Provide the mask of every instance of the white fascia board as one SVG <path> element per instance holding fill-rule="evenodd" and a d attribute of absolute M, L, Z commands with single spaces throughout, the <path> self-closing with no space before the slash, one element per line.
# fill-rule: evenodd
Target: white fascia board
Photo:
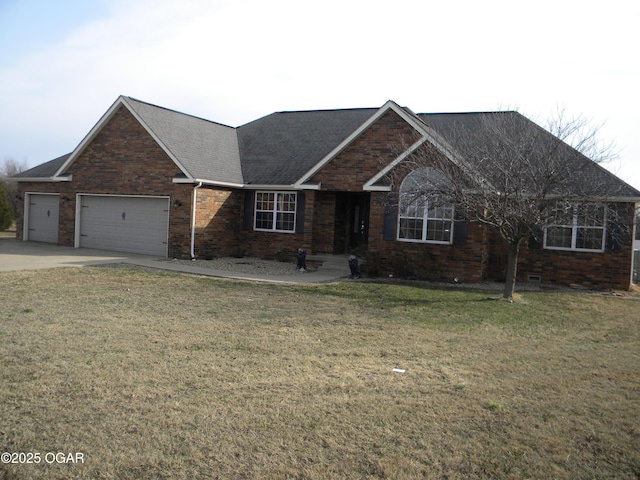
<path fill-rule="evenodd" d="M 312 184 L 306 184 L 298 185 L 296 182 L 296 188 L 299 188 L 305 190 L 314 190 L 318 191 L 320 190 L 322 185 L 320 181 L 316 183 Z"/>
<path fill-rule="evenodd" d="M 289 191 L 298 190 L 302 189 L 294 185 L 275 185 L 245 184 L 243 189 L 258 190 L 281 191 Z"/>
<path fill-rule="evenodd" d="M 613 196 L 601 195 L 585 195 L 581 196 L 575 195 L 571 196 L 558 194 L 550 194 L 545 197 L 545 200 L 551 200 L 566 201 L 574 203 L 587 202 L 616 203 L 636 203 L 640 202 L 640 197 L 624 196 L 619 196 L 611 195 Z M 523 194 L 521 198 L 535 198 L 535 195 Z"/>
<path fill-rule="evenodd" d="M 427 140 L 432 144 L 453 162 L 465 168 L 466 164 L 459 156 L 455 154 L 453 149 L 442 137 L 415 115 L 410 114 L 396 103 L 389 100 L 366 121 L 311 169 L 307 172 L 293 185 L 297 188 L 308 188 L 303 185 L 307 181 L 342 151 L 388 111 L 392 110 L 420 134 L 422 136 L 409 149 L 392 162 L 381 172 L 363 186 L 364 191 L 389 191 L 390 187 L 373 187 L 375 183 L 417 148 Z"/>
<path fill-rule="evenodd" d="M 118 108 L 123 102 L 123 97 L 120 96 L 94 126 L 84 138 L 54 175 L 54 177 L 60 176 L 77 158 L 86 147 L 95 137 L 114 114 Z"/>
<path fill-rule="evenodd" d="M 363 191 L 372 192 L 389 192 L 391 191 L 391 187 L 390 185 L 384 186 L 366 186 L 366 184 L 363 188 Z"/>
<path fill-rule="evenodd" d="M 368 181 L 363 187 L 363 191 L 390 191 L 390 187 L 387 187 L 386 190 L 378 190 L 383 187 L 374 187 L 375 182 L 376 183 L 401 162 L 410 155 L 418 148 L 428 139 L 424 135 L 419 139 L 393 161 L 389 163 L 386 167 Z"/>
<path fill-rule="evenodd" d="M 155 133 L 147 124 L 139 114 L 131 107 L 126 98 L 121 96 L 122 104 L 125 105 L 130 112 L 143 127 L 170 158 L 182 172 L 186 176 L 189 178 L 193 178 L 190 174 L 186 169 Z"/>
<path fill-rule="evenodd" d="M 605 196 L 595 196 L 593 197 L 585 197 L 581 200 L 586 201 L 593 202 L 616 203 L 636 203 L 640 202 L 640 197 L 621 197 L 613 196 L 609 197 Z M 576 203 L 580 201 L 580 199 L 576 199 Z"/>
<path fill-rule="evenodd" d="M 204 179 L 182 178 L 173 178 L 172 182 L 175 184 L 199 184 L 211 186 L 215 186 L 248 190 L 286 191 L 303 190 L 319 190 L 319 185 L 313 185 L 309 186 L 307 185 L 300 187 L 293 185 L 253 184 L 243 184 L 228 182 L 216 181 Z"/>
<path fill-rule="evenodd" d="M 125 96 L 120 96 L 94 126 L 55 174 L 54 177 L 58 177 L 63 172 L 73 163 L 88 145 L 111 119 L 120 106 L 124 106 L 153 138 L 156 142 L 186 176 L 191 178 L 191 176 L 184 167 L 150 128 L 146 123 L 134 110 L 129 104 Z"/>
<path fill-rule="evenodd" d="M 195 179 L 191 177 L 185 178 L 178 178 L 174 177 L 172 180 L 172 183 L 177 184 L 187 184 L 200 183 Z"/>
<path fill-rule="evenodd" d="M 446 156 L 448 160 L 459 167 L 469 175 L 478 175 L 479 173 L 473 168 L 469 164 L 443 137 L 427 124 L 417 117 L 411 117 L 401 108 L 403 118 L 407 117 L 415 119 L 412 125 L 417 124 L 416 129 L 422 133 L 423 139 L 432 144 L 435 148 Z M 402 160 L 396 159 L 396 165 Z"/>
<path fill-rule="evenodd" d="M 297 190 L 305 190 L 318 189 L 317 185 L 309 186 L 304 186 L 300 188 L 293 185 L 253 184 L 244 184 L 229 182 L 216 181 L 204 179 L 184 178 L 173 178 L 172 182 L 175 184 L 198 184 L 231 188 L 250 190 L 288 191 Z"/>
<path fill-rule="evenodd" d="M 333 159 L 381 117 L 391 109 L 396 113 L 420 133 L 424 134 L 424 124 L 420 125 L 416 119 L 410 115 L 393 101 L 389 100 L 381 107 L 368 119 L 330 152 L 307 172 L 294 184 L 296 188 L 305 188 L 303 184 L 309 181 L 312 176 L 314 175 Z"/>
<path fill-rule="evenodd" d="M 226 187 L 233 188 L 245 188 L 245 184 L 241 184 L 232 182 L 216 181 L 204 179 L 193 178 L 189 177 L 190 178 L 173 178 L 171 183 L 178 184 L 198 184 L 216 186 Z"/>
<path fill-rule="evenodd" d="M 17 178 L 16 181 L 20 183 L 22 182 L 41 183 L 51 183 L 68 182 L 72 181 L 72 175 L 68 175 L 64 176 L 40 177 L 27 177 Z"/>

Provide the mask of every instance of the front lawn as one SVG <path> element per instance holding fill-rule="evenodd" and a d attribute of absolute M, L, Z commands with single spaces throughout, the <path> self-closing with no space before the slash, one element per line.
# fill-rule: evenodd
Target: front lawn
<path fill-rule="evenodd" d="M 636 479 L 640 473 L 640 303 L 636 298 L 584 293 L 522 293 L 522 302 L 511 304 L 487 300 L 488 293 L 356 282 L 311 286 L 269 285 L 135 270 L 86 267 L 0 274 L 3 296 L 0 306 L 0 452 L 39 454 L 40 461 L 27 464 L 28 456 L 13 456 L 17 463 L 0 464 L 0 479 L 31 478 L 193 479 L 198 478 L 445 478 L 449 479 L 598 478 Z"/>

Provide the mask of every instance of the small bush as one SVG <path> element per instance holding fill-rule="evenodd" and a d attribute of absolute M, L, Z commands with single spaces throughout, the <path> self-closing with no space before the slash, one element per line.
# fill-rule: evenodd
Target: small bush
<path fill-rule="evenodd" d="M 13 208 L 7 199 L 6 190 L 4 183 L 0 180 L 0 231 L 4 231 L 8 229 L 13 223 L 14 219 Z"/>

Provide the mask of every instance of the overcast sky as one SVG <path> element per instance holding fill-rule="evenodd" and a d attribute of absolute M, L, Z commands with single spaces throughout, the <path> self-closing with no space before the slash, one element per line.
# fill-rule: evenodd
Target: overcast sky
<path fill-rule="evenodd" d="M 275 111 L 368 107 L 379 107 L 390 99 L 419 113 L 516 109 L 542 124 L 560 107 L 572 115 L 582 115 L 603 126 L 600 132 L 603 140 L 615 142 L 621 157 L 606 167 L 640 189 L 640 0 L 539 0 L 531 3 L 508 0 L 321 0 L 0 0 L 0 160 L 12 157 L 32 167 L 73 150 L 120 94 L 236 127 Z"/>

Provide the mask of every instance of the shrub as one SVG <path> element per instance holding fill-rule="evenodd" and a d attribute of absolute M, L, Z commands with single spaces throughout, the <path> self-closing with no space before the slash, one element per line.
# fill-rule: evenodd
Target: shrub
<path fill-rule="evenodd" d="M 13 208 L 7 199 L 6 191 L 6 187 L 4 182 L 0 181 L 0 231 L 3 231 L 9 228 L 13 223 L 14 219 Z"/>

